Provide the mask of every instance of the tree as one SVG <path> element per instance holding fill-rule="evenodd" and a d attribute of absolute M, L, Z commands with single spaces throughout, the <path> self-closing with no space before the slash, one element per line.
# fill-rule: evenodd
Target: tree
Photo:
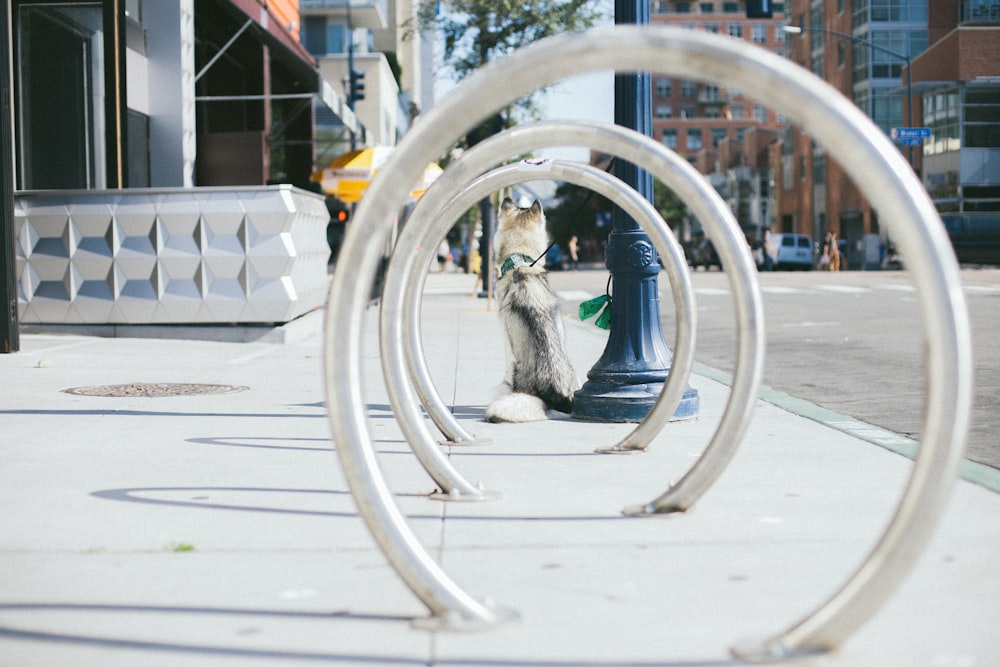
<path fill-rule="evenodd" d="M 443 40 L 443 65 L 460 81 L 488 63 L 540 39 L 561 33 L 578 31 L 592 26 L 601 16 L 594 0 L 538 0 L 526 2 L 511 0 L 419 0 L 415 18 L 406 22 L 406 34 L 409 38 L 416 32 L 437 32 Z M 533 117 L 535 109 L 529 96 L 493 117 L 467 136 L 465 145 L 470 146 L 514 124 L 514 108 L 520 108 Z"/>
<path fill-rule="evenodd" d="M 604 213 L 604 220 L 610 220 L 612 204 L 608 199 L 573 184 L 563 183 L 556 190 L 556 204 L 545 211 L 549 231 L 561 247 L 565 248 L 569 238 L 575 234 L 582 241 L 589 241 L 593 247 L 602 247 L 611 228 L 599 226 L 599 213 Z M 654 181 L 654 206 L 671 228 L 680 236 L 680 228 L 688 214 L 687 207 L 674 192 L 658 181 Z M 605 159 L 598 164 L 610 170 L 610 165 Z"/>
<path fill-rule="evenodd" d="M 455 81 L 460 81 L 491 61 L 509 54 L 522 47 L 544 38 L 564 32 L 575 32 L 592 26 L 602 14 L 595 8 L 596 0 L 440 0 L 418 0 L 415 19 L 407 20 L 405 38 L 412 38 L 416 32 L 439 34 L 444 42 L 443 65 L 453 73 Z M 493 115 L 467 134 L 459 144 L 470 147 L 514 125 L 515 109 L 520 108 L 533 118 L 537 114 L 530 96 Z M 479 202 L 482 224 L 481 250 L 485 259 L 482 266 L 484 290 L 488 282 L 491 234 L 492 206 L 488 198 Z"/>

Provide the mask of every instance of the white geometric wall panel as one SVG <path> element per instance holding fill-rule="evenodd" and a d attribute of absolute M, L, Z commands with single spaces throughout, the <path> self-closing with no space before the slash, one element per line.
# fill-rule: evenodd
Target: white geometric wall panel
<path fill-rule="evenodd" d="M 16 265 L 20 322 L 29 323 L 66 324 L 138 324 L 263 323 L 287 322 L 322 305 L 326 297 L 328 248 L 326 231 L 329 215 L 322 196 L 286 185 L 259 187 L 187 188 L 18 192 L 15 197 Z"/>

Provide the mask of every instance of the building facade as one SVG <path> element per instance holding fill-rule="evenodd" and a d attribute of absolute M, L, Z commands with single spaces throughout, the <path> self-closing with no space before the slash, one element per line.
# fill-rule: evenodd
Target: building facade
<path fill-rule="evenodd" d="M 1000 10 L 983 0 L 854 0 L 848 5 L 847 0 L 793 0 L 788 7 L 788 56 L 841 91 L 889 135 L 923 181 L 948 228 L 960 261 L 1000 263 L 1000 86 Z M 778 230 L 809 234 L 818 241 L 830 230 L 846 240 L 849 268 L 875 268 L 872 263 L 892 240 L 855 184 L 812 138 L 793 127 L 788 129 L 776 158 Z M 903 139 L 893 128 L 926 128 L 930 135 L 927 139 Z"/>
<path fill-rule="evenodd" d="M 736 88 L 722 89 L 704 82 L 679 79 L 653 72 L 652 77 L 652 109 L 654 137 L 689 161 L 710 178 L 714 186 L 726 200 L 751 243 L 759 241 L 763 229 L 772 226 L 774 206 L 770 185 L 772 178 L 766 147 L 776 141 L 785 128 L 785 119 L 758 101 L 745 97 Z M 749 19 L 745 2 L 652 0 L 650 16 L 652 23 L 721 34 L 749 42 L 776 53 L 784 53 L 785 33 L 781 30 L 784 3 L 773 3 L 773 18 Z M 681 231 L 685 242 L 689 233 L 697 240 L 700 230 L 697 221 L 691 221 L 691 228 Z"/>
<path fill-rule="evenodd" d="M 307 185 L 313 168 L 313 99 L 320 99 L 348 124 L 357 128 L 357 120 L 344 108 L 342 96 L 325 88 L 315 60 L 300 43 L 297 1 L 229 0 L 121 0 L 62 2 L 11 0 L 17 165 L 16 189 L 135 187 L 188 187 L 202 185 L 249 185 L 279 182 Z"/>
<path fill-rule="evenodd" d="M 912 76 L 917 93 L 921 123 L 931 130 L 931 139 L 922 145 L 923 181 L 942 216 L 960 261 L 1000 263 L 1000 4 L 983 0 L 952 0 L 932 3 L 928 20 L 929 48 L 913 60 Z"/>
<path fill-rule="evenodd" d="M 702 162 L 708 165 L 723 139 L 741 139 L 749 128 L 782 129 L 785 121 L 765 106 L 744 96 L 736 89 L 724 89 L 702 82 L 677 79 L 653 72 L 653 128 L 657 138 L 693 163 Z M 785 33 L 781 29 L 783 4 L 776 3 L 774 19 L 747 19 L 745 2 L 725 2 L 718 0 L 699 2 L 676 2 L 672 0 L 652 0 L 650 23 L 723 34 L 749 42 L 777 53 L 783 53 Z"/>
<path fill-rule="evenodd" d="M 361 76 L 362 98 L 352 100 L 354 109 L 368 132 L 367 144 L 393 146 L 407 130 L 412 120 L 422 107 L 430 106 L 434 100 L 423 99 L 424 53 L 429 40 L 417 33 L 410 39 L 405 38 L 408 21 L 413 18 L 416 9 L 413 0 L 300 0 L 303 25 L 303 44 L 317 61 L 325 79 L 341 89 L 345 97 L 351 98 L 351 69 Z M 318 167 L 328 163 L 331 158 L 351 148 L 350 139 L 338 118 L 320 110 L 317 115 Z"/>
<path fill-rule="evenodd" d="M 329 251 L 325 244 L 326 208 L 309 179 L 315 167 L 314 112 L 316 101 L 362 138 L 366 133 L 342 96 L 323 78 L 316 61 L 299 41 L 300 22 L 298 0 L 13 0 L 5 4 L 11 66 L 15 258 L 1 257 L 16 264 L 18 310 L 29 321 L 44 323 L 148 323 L 267 322 L 298 316 L 322 303 Z"/>
<path fill-rule="evenodd" d="M 851 100 L 888 135 L 893 128 L 917 126 L 918 102 L 910 92 L 906 76 L 908 61 L 927 48 L 927 0 L 841 0 L 791 0 L 787 17 L 788 24 L 787 57 L 819 76 Z M 807 234 L 819 243 L 830 230 L 846 241 L 847 268 L 876 268 L 884 242 L 876 213 L 837 162 L 827 157 L 826 149 L 794 126 L 785 134 L 777 167 L 777 230 Z M 914 169 L 919 171 L 921 156 L 920 146 L 898 146 Z"/>

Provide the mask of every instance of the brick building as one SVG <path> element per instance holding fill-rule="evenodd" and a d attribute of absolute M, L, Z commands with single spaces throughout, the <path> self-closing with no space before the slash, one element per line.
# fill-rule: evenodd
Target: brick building
<path fill-rule="evenodd" d="M 926 0 L 829 1 L 818 3 L 807 0 L 793 0 L 789 5 L 788 24 L 798 34 L 788 34 L 787 56 L 827 81 L 862 109 L 887 135 L 893 127 L 916 126 L 918 101 L 905 84 L 907 62 L 927 48 L 927 4 Z M 837 162 L 828 158 L 826 149 L 796 127 L 790 127 L 783 140 L 777 164 L 777 231 L 804 233 L 819 241 L 831 230 L 847 242 L 847 267 L 852 268 L 875 268 L 879 265 L 880 231 L 877 214 Z M 919 171 L 921 155 L 920 147 L 900 146 L 914 168 Z"/>
<path fill-rule="evenodd" d="M 785 119 L 766 106 L 745 96 L 736 88 L 725 89 L 699 81 L 684 80 L 652 72 L 653 133 L 655 138 L 687 159 L 712 180 L 713 184 L 730 206 L 751 243 L 760 237 L 763 228 L 771 227 L 774 207 L 769 205 L 771 173 L 765 147 L 777 140 L 785 126 Z M 747 41 L 776 53 L 783 53 L 786 35 L 782 30 L 784 3 L 773 3 L 773 19 L 747 19 L 746 2 L 653 0 L 650 13 L 651 23 L 716 33 Z M 697 237 L 701 230 L 696 220 L 681 233 L 684 240 L 691 234 Z"/>
<path fill-rule="evenodd" d="M 971 262 L 1000 263 L 1000 5 L 979 0 L 945 0 L 931 4 L 928 26 L 930 45 L 924 53 L 912 60 L 913 83 L 919 98 L 918 117 L 932 132 L 932 139 L 923 145 L 922 175 L 924 184 L 942 215 L 960 261 Z"/>

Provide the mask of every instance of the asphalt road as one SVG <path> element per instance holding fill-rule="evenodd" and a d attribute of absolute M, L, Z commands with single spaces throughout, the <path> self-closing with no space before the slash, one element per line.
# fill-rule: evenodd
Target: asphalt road
<path fill-rule="evenodd" d="M 907 271 L 880 271 L 872 272 L 777 272 L 760 274 L 767 341 L 764 383 L 772 388 L 909 437 L 918 438 L 923 418 L 925 371 L 916 292 Z M 963 269 L 962 278 L 970 316 L 975 367 L 975 395 L 966 457 L 1000 470 L 1000 326 L 1000 269 Z M 731 373 L 735 364 L 735 324 L 727 276 L 718 270 L 696 270 L 692 276 L 698 305 L 697 362 Z M 604 293 L 608 273 L 604 268 L 550 273 L 553 288 L 567 296 L 565 310 L 573 316 L 584 292 L 596 295 Z M 666 276 L 660 280 L 661 313 L 668 342 L 673 338 L 673 308 Z"/>

